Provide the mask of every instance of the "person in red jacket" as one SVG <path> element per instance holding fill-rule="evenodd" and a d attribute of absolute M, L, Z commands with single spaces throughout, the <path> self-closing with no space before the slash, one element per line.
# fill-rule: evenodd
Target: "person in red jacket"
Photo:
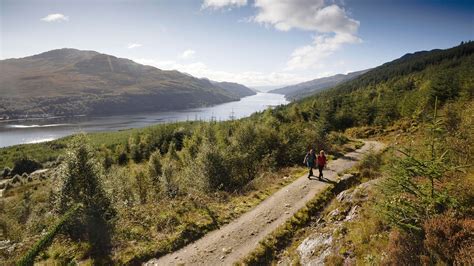
<path fill-rule="evenodd" d="M 320 181 L 323 176 L 323 172 L 322 172 L 326 164 L 326 158 L 325 154 L 323 150 L 321 150 L 317 158 L 317 162 L 319 173 L 318 179 L 319 179 Z"/>

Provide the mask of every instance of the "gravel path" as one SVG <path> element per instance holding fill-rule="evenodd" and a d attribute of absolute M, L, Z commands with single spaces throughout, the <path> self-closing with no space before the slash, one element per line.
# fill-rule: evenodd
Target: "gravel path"
<path fill-rule="evenodd" d="M 324 189 L 329 184 L 315 179 L 310 180 L 304 175 L 266 199 L 252 210 L 244 214 L 235 220 L 219 229 L 209 233 L 202 238 L 190 244 L 175 252 L 159 258 L 148 261 L 145 265 L 174 265 L 178 264 L 185 265 L 231 265 L 244 257 L 256 248 L 260 241 L 291 217 L 318 193 Z M 336 181 L 338 177 L 337 173 L 353 167 L 368 151 L 379 151 L 385 146 L 381 143 L 374 141 L 365 141 L 365 145 L 361 148 L 329 163 L 324 173 L 326 178 Z"/>

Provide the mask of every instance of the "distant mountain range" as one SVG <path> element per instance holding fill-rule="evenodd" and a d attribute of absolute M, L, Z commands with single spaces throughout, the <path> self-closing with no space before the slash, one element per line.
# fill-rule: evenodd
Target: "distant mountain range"
<path fill-rule="evenodd" d="M 300 99 L 311 95 L 322 90 L 333 87 L 341 83 L 352 79 L 369 71 L 369 70 L 364 70 L 350 73 L 346 74 L 340 74 L 328 77 L 321 78 L 308 81 L 292 85 L 268 91 L 272 93 L 283 94 L 287 99 L 291 100 Z"/>
<path fill-rule="evenodd" d="M 216 82 L 205 79 L 201 79 L 176 71 L 165 71 L 154 67 L 142 65 L 130 60 L 96 52 L 65 48 L 51 51 L 28 57 L 16 59 L 0 60 L 0 118 L 11 118 L 85 115 L 103 115 L 132 113 L 150 111 L 171 110 L 207 106 L 237 100 L 243 97 L 255 94 L 255 91 L 240 84 L 225 82 Z"/>

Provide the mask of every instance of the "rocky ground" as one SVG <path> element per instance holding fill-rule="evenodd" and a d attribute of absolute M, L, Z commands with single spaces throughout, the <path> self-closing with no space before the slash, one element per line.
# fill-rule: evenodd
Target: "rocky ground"
<path fill-rule="evenodd" d="M 327 208 L 320 218 L 305 232 L 303 240 L 297 242 L 296 252 L 293 252 L 292 257 L 288 256 L 288 252 L 282 251 L 278 259 L 278 265 L 292 265 L 297 260 L 302 265 L 325 265 L 330 256 L 337 253 L 340 265 L 354 265 L 356 264 L 351 251 L 343 247 L 343 237 L 345 233 L 347 223 L 360 219 L 359 215 L 361 211 L 363 204 L 368 200 L 370 192 L 378 181 L 377 179 L 360 184 L 354 188 L 345 190 L 338 194 L 336 198 Z"/>

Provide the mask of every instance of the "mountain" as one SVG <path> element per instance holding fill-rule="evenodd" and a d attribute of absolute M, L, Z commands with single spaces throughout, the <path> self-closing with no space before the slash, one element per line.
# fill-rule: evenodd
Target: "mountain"
<path fill-rule="evenodd" d="M 238 100 L 242 97 L 241 89 L 233 92 L 221 85 L 216 85 L 208 80 L 200 79 L 175 71 L 166 71 L 136 63 L 130 60 L 92 51 L 85 51 L 73 49 L 58 49 L 32 56 L 16 59 L 0 60 L 0 117 L 20 118 L 27 116 L 88 115 L 98 115 L 119 114 L 137 112 L 180 109 L 205 106 Z"/>
<path fill-rule="evenodd" d="M 255 95 L 257 91 L 253 89 L 247 87 L 241 84 L 230 82 L 219 82 L 211 81 L 211 83 L 223 89 L 233 95 L 240 98 L 248 96 Z"/>
<path fill-rule="evenodd" d="M 328 77 L 321 78 L 312 80 L 297 84 L 288 86 L 282 88 L 276 89 L 269 91 L 272 93 L 276 93 L 285 95 L 287 99 L 299 99 L 305 97 L 322 90 L 333 87 L 341 83 L 352 79 L 367 72 L 369 70 L 364 70 L 345 74 L 340 74 Z"/>
<path fill-rule="evenodd" d="M 400 119 L 415 119 L 431 121 L 435 102 L 439 108 L 458 99 L 471 100 L 474 94 L 474 42 L 470 41 L 449 49 L 441 50 L 423 51 L 405 55 L 397 59 L 372 69 L 365 73 L 351 80 L 297 101 L 292 105 L 288 106 L 288 112 L 299 113 L 307 119 L 316 119 L 327 124 L 330 129 L 341 130 L 356 126 L 386 126 Z"/>

